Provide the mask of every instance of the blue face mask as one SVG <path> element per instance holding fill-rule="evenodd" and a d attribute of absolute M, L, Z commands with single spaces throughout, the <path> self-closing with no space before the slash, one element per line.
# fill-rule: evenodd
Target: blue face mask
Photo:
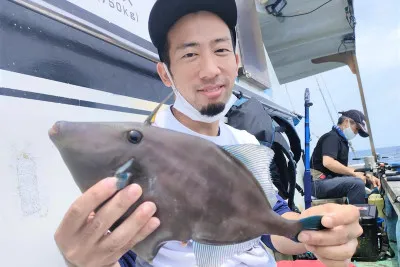
<path fill-rule="evenodd" d="M 349 120 L 348 127 L 346 127 L 343 131 L 344 134 L 347 139 L 347 140 L 351 140 L 358 134 L 355 134 L 351 128 L 350 123 L 350 122 Z"/>

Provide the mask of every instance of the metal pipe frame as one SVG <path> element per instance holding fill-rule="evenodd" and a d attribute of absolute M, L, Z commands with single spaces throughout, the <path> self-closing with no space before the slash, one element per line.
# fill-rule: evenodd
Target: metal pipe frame
<path fill-rule="evenodd" d="M 44 1 L 40 0 L 8 0 L 29 9 L 35 12 L 57 21 L 73 28 L 81 31 L 99 39 L 113 45 L 146 59 L 156 63 L 160 61 L 158 55 L 146 49 L 131 42 L 112 33 L 89 22 L 63 10 L 56 7 Z"/>
<path fill-rule="evenodd" d="M 357 58 L 354 52 L 353 54 L 353 58 L 355 65 L 356 75 L 359 88 L 360 96 L 362 104 L 366 122 L 367 128 L 369 134 L 369 138 L 371 150 L 371 152 L 375 160 L 376 163 L 377 161 L 377 155 L 374 143 L 372 131 L 368 113 L 363 87 L 361 77 L 359 70 Z"/>
<path fill-rule="evenodd" d="M 42 0 L 9 0 L 9 1 L 24 7 L 37 13 L 47 17 L 90 35 L 103 41 L 148 60 L 156 63 L 160 62 L 159 56 L 155 53 L 116 35 L 83 19 L 61 9 Z M 280 109 L 267 104 L 260 97 L 246 89 L 240 88 L 246 98 L 255 97 L 268 107 L 271 108 L 291 117 L 297 116 L 296 115 L 284 109 Z M 239 91 L 235 87 L 232 91 Z"/>

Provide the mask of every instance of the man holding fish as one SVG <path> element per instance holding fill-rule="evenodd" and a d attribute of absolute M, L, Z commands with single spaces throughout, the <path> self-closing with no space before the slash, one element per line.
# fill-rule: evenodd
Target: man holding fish
<path fill-rule="evenodd" d="M 219 146 L 232 146 L 240 144 L 259 144 L 256 138 L 245 131 L 240 131 L 225 124 L 221 121 L 236 99 L 232 92 L 237 74 L 239 58 L 235 51 L 236 36 L 234 30 L 237 18 L 235 0 L 158 0 L 151 11 L 149 22 L 149 28 L 151 39 L 158 50 L 161 62 L 157 64 L 157 70 L 164 84 L 172 88 L 175 95 L 175 102 L 171 107 L 159 111 L 153 118 L 153 126 L 164 128 L 205 139 Z M 141 204 L 112 232 L 108 231 L 127 209 L 139 200 L 144 190 L 136 184 L 130 184 L 118 192 L 117 178 L 111 177 L 102 180 L 89 188 L 71 205 L 55 234 L 56 243 L 69 266 L 123 267 L 172 266 L 177 267 L 196 266 L 193 244 L 190 240 L 186 243 L 171 241 L 165 243 L 151 263 L 136 257 L 130 249 L 148 238 L 164 222 L 155 216 L 158 207 L 149 200 Z M 313 207 L 298 214 L 290 211 L 282 199 L 277 196 L 273 210 L 284 218 L 297 221 L 311 216 L 320 215 L 322 224 L 327 229 L 319 231 L 302 231 L 296 241 L 279 235 L 267 235 L 267 242 L 275 249 L 284 254 L 294 255 L 311 251 L 327 266 L 348 266 L 351 258 L 357 246 L 357 237 L 361 235 L 362 229 L 358 222 L 360 213 L 355 206 L 330 204 Z M 250 267 L 276 266 L 276 263 L 261 242 L 245 252 L 236 254 L 220 266 L 227 267 L 252 266 Z M 139 142 L 142 137 L 133 133 L 131 138 Z M 101 206 L 108 199 L 107 205 Z M 264 210 L 257 210 L 261 215 Z M 248 221 L 249 227 L 253 223 Z"/>

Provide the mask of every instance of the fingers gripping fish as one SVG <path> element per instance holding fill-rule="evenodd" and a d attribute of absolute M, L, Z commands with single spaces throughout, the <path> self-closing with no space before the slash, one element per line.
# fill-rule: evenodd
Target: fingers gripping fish
<path fill-rule="evenodd" d="M 275 213 L 271 207 L 275 201 L 275 193 L 270 177 L 269 167 L 274 152 L 266 146 L 250 144 L 220 147 L 202 138 L 149 125 L 152 113 L 144 123 L 126 122 L 56 122 L 49 132 L 50 138 L 55 145 L 79 189 L 84 192 L 103 178 L 115 175 L 118 179 L 118 185 L 120 189 L 132 183 L 140 185 L 144 191 L 141 197 L 112 227 L 111 231 L 118 227 L 142 202 L 151 201 L 158 207 L 155 216 L 160 219 L 161 225 L 143 241 L 134 246 L 132 250 L 141 258 L 151 263 L 163 244 L 172 240 L 186 242 L 193 239 L 195 257 L 199 267 L 210 267 L 219 266 L 236 253 L 244 252 L 259 242 L 259 237 L 264 234 L 270 234 L 295 238 L 304 229 L 323 229 L 320 216 L 311 217 L 296 221 L 287 220 Z"/>

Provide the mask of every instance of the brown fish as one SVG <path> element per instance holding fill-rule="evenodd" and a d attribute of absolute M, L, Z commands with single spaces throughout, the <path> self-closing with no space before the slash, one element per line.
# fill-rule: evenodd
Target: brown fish
<path fill-rule="evenodd" d="M 298 221 L 287 220 L 275 213 L 271 207 L 274 193 L 269 174 L 269 166 L 273 156 L 272 150 L 262 145 L 237 145 L 220 147 L 202 138 L 141 123 L 126 122 L 56 122 L 49 132 L 50 139 L 55 144 L 79 189 L 83 192 L 105 177 L 116 175 L 119 179 L 121 188 L 132 183 L 138 183 L 143 189 L 142 197 L 112 226 L 112 231 L 144 201 L 153 201 L 157 207 L 156 215 L 162 224 L 144 240 L 131 249 L 142 259 L 151 262 L 164 242 L 172 240 L 185 242 L 189 240 L 194 240 L 194 250 L 199 266 L 218 266 L 235 253 L 243 252 L 256 243 L 262 234 L 272 234 L 295 238 L 304 229 L 323 229 L 320 216 L 311 217 Z"/>

